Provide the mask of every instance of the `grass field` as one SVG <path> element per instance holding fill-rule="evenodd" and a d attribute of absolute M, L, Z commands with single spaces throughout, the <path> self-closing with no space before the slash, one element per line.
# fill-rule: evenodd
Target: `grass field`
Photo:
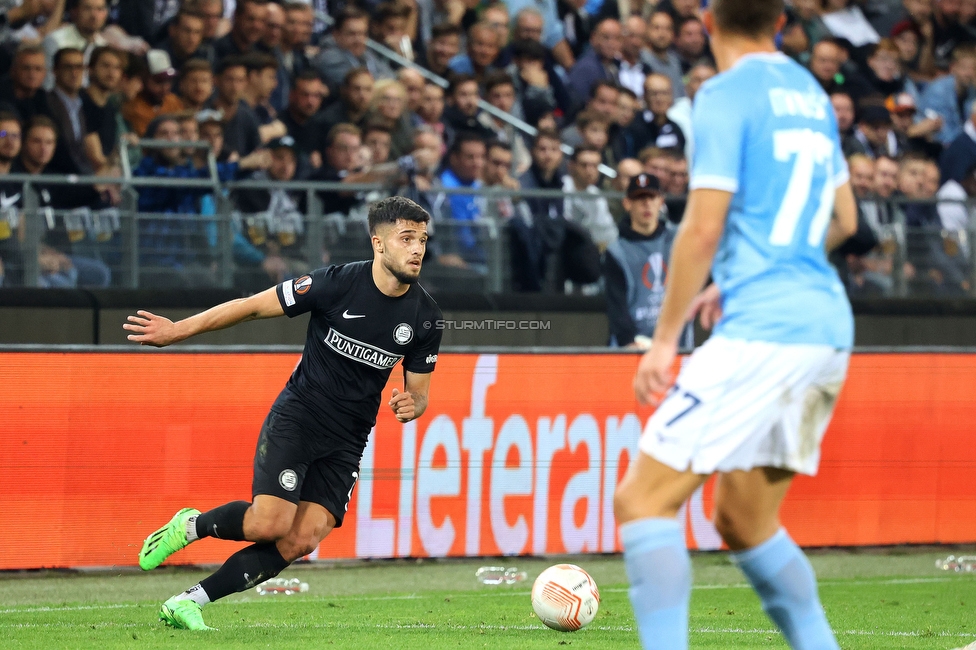
<path fill-rule="evenodd" d="M 148 574 L 121 572 L 16 574 L 0 577 L 0 645 L 4 648 L 353 648 L 364 650 L 383 648 L 434 650 L 442 648 L 545 648 L 610 649 L 638 647 L 621 558 L 617 556 L 568 558 L 590 571 L 601 589 L 602 605 L 595 623 L 578 633 L 562 634 L 547 629 L 533 616 L 528 594 L 532 582 L 508 587 L 488 587 L 475 583 L 475 569 L 486 561 L 407 561 L 292 567 L 283 576 L 298 577 L 310 584 L 309 593 L 291 596 L 257 596 L 252 590 L 208 606 L 204 611 L 207 622 L 220 630 L 204 634 L 165 629 L 156 619 L 160 601 L 205 577 L 206 571 L 162 568 Z M 951 649 L 976 641 L 976 575 L 948 574 L 935 570 L 934 559 L 960 549 L 813 552 L 810 558 L 820 578 L 821 596 L 842 649 Z M 787 648 L 762 611 L 755 596 L 723 553 L 694 556 L 695 583 L 691 609 L 691 645 L 695 648 Z M 555 560 L 509 560 L 529 572 L 530 581 Z"/>

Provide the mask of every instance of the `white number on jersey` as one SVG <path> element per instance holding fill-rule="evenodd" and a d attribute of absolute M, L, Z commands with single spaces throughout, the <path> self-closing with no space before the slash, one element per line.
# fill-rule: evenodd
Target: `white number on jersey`
<path fill-rule="evenodd" d="M 774 158 L 780 162 L 789 163 L 792 157 L 792 170 L 783 201 L 775 217 L 769 239 L 770 244 L 776 246 L 787 246 L 792 243 L 798 223 L 808 204 L 815 171 L 818 166 L 826 167 L 826 179 L 817 210 L 811 223 L 806 242 L 813 247 L 821 244 L 832 214 L 834 191 L 832 180 L 834 144 L 825 134 L 807 128 L 778 130 L 773 132 Z"/>

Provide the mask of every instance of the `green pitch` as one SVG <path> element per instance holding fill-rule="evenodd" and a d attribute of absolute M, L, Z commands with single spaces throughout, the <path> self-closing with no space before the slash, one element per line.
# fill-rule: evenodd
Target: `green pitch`
<path fill-rule="evenodd" d="M 436 650 L 442 648 L 556 648 L 613 649 L 638 647 L 621 557 L 570 557 L 590 572 L 602 590 L 601 611 L 593 624 L 580 632 L 565 634 L 545 629 L 532 614 L 528 593 L 531 583 L 508 587 L 485 587 L 474 582 L 475 569 L 485 561 L 382 562 L 322 567 L 300 566 L 285 571 L 284 577 L 298 577 L 310 584 L 309 593 L 290 596 L 259 596 L 250 591 L 205 607 L 205 621 L 220 631 L 199 633 L 169 630 L 156 620 L 161 601 L 205 577 L 202 571 L 164 568 L 145 574 L 128 571 L 118 573 L 17 575 L 0 578 L 0 642 L 4 648 L 351 648 L 362 650 L 381 648 Z M 927 549 L 895 552 L 817 552 L 810 557 L 819 576 L 822 599 L 841 646 L 846 649 L 949 649 L 976 641 L 976 575 L 947 574 L 934 569 L 935 558 L 960 550 Z M 723 554 L 701 554 L 694 557 L 695 579 L 691 610 L 692 648 L 787 648 L 759 607 L 759 602 Z M 531 580 L 556 560 L 510 560 L 502 563 L 527 569 Z"/>

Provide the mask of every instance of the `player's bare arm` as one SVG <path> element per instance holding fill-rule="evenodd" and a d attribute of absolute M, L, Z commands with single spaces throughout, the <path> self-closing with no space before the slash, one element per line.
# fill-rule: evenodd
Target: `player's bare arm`
<path fill-rule="evenodd" d="M 404 393 L 394 387 L 391 399 L 388 403 L 399 421 L 405 423 L 420 417 L 427 409 L 431 373 L 413 373 L 405 370 Z"/>
<path fill-rule="evenodd" d="M 833 218 L 830 223 L 825 241 L 826 251 L 832 251 L 857 232 L 857 204 L 849 182 L 836 189 Z"/>
<path fill-rule="evenodd" d="M 671 382 L 670 370 L 677 352 L 677 343 L 691 306 L 707 279 L 724 229 L 726 216 L 733 195 L 728 192 L 710 189 L 697 189 L 690 193 L 687 208 L 673 245 L 667 286 L 661 312 L 655 329 L 652 347 L 641 359 L 634 381 L 635 396 L 643 405 L 652 401 L 652 395 L 666 390 Z"/>
<path fill-rule="evenodd" d="M 154 347 L 164 347 L 187 339 L 198 334 L 227 328 L 246 321 L 276 317 L 284 314 L 275 290 L 274 287 L 249 297 L 228 301 L 188 318 L 175 322 L 142 309 L 129 317 L 122 328 L 134 333 L 127 335 L 127 340 Z"/>

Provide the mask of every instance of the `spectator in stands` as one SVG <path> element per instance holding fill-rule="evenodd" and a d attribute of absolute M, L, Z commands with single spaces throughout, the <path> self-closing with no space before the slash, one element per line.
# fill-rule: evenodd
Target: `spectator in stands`
<path fill-rule="evenodd" d="M 688 160 L 680 150 L 672 150 L 671 166 L 670 171 L 670 182 L 668 187 L 664 189 L 665 193 L 674 196 L 684 196 L 688 194 L 689 179 L 689 165 Z"/>
<path fill-rule="evenodd" d="M 454 133 L 453 129 L 444 122 L 443 117 L 445 106 L 445 93 L 443 88 L 432 82 L 427 82 L 424 87 L 418 113 L 421 122 L 420 126 L 426 126 L 435 131 L 441 138 L 442 144 L 453 139 Z M 444 150 L 442 154 L 446 153 L 446 144 Z"/>
<path fill-rule="evenodd" d="M 151 50 L 147 55 L 148 62 L 142 82 L 142 89 L 136 97 L 123 103 L 121 114 L 136 135 L 142 136 L 151 121 L 161 115 L 176 113 L 184 108 L 179 98 L 171 92 L 175 72 L 170 63 L 169 55 L 161 50 Z"/>
<path fill-rule="evenodd" d="M 887 156 L 880 156 L 876 161 L 874 183 L 874 194 L 880 198 L 886 200 L 890 198 L 895 192 L 898 186 L 899 162 Z M 880 223 L 890 223 L 891 219 L 885 219 Z"/>
<path fill-rule="evenodd" d="M 411 125 L 415 127 L 420 125 L 421 121 L 417 113 L 423 98 L 423 93 L 425 82 L 425 78 L 417 71 L 413 69 L 404 67 L 400 69 L 397 74 L 397 79 L 404 88 L 406 92 L 406 101 L 405 112 Z"/>
<path fill-rule="evenodd" d="M 517 104 L 514 84 L 511 77 L 504 71 L 498 70 L 488 74 L 484 81 L 486 101 L 501 112 L 520 118 L 523 116 L 521 109 Z M 531 164 L 531 158 L 520 131 L 510 124 L 492 115 L 491 124 L 495 132 L 495 139 L 508 145 L 511 153 L 513 168 L 509 171 L 517 176 L 525 172 Z"/>
<path fill-rule="evenodd" d="M 297 277 L 310 270 L 303 250 L 305 230 L 306 192 L 298 190 L 256 188 L 236 190 L 232 196 L 233 203 L 242 213 L 242 241 L 234 247 L 234 260 L 238 267 L 235 273 L 235 286 L 257 291 L 271 284 L 278 284 L 287 279 Z M 253 173 L 251 179 L 257 181 L 276 181 L 287 182 L 295 179 L 298 166 L 294 139 L 288 135 L 271 141 L 268 145 L 272 162 L 266 171 L 260 170 Z"/>
<path fill-rule="evenodd" d="M 589 101 L 581 110 L 609 116 L 615 114 L 620 93 L 620 87 L 612 81 L 600 81 L 593 85 L 590 91 Z M 582 135 L 574 123 L 564 128 L 560 134 L 563 142 L 571 147 L 579 146 L 582 142 Z"/>
<path fill-rule="evenodd" d="M 938 0 L 932 3 L 933 50 L 936 59 L 935 64 L 943 69 L 948 63 L 948 54 L 961 44 L 972 43 L 976 38 L 971 27 L 962 25 L 959 20 L 961 8 L 963 3 L 956 0 Z"/>
<path fill-rule="evenodd" d="M 930 82 L 918 101 L 918 109 L 924 113 L 929 110 L 935 111 L 943 121 L 943 126 L 936 136 L 937 140 L 947 147 L 962 131 L 965 119 L 976 96 L 976 47 L 967 44 L 958 46 L 952 53 L 952 63 L 950 67 L 950 74 Z"/>
<path fill-rule="evenodd" d="M 380 164 L 389 162 L 391 158 L 392 134 L 386 122 L 370 121 L 363 130 L 362 140 L 364 146 L 369 149 L 370 153 L 369 159 L 371 164 Z"/>
<path fill-rule="evenodd" d="M 119 113 L 121 106 L 121 98 L 118 92 L 121 84 L 125 55 L 118 50 L 108 47 L 94 49 L 89 59 L 89 86 L 81 91 L 84 119 L 88 133 L 97 137 L 85 139 L 85 150 L 94 170 L 113 171 L 119 142 Z"/>
<path fill-rule="evenodd" d="M 287 129 L 283 123 L 278 120 L 277 111 L 271 103 L 271 98 L 278 84 L 278 74 L 279 64 L 277 59 L 274 55 L 261 52 L 255 52 L 243 57 L 246 69 L 246 84 L 241 97 L 254 113 L 260 125 L 261 141 L 265 142 L 282 137 L 287 134 Z"/>
<path fill-rule="evenodd" d="M 509 11 L 504 2 L 500 0 L 495 0 L 483 9 L 481 13 L 481 20 L 485 22 L 498 33 L 500 41 L 500 48 L 504 48 L 508 45 L 510 36 L 511 28 Z"/>
<path fill-rule="evenodd" d="M 348 72 L 355 68 L 366 68 L 374 79 L 390 78 L 394 76 L 388 65 L 366 49 L 367 36 L 369 29 L 369 15 L 359 9 L 349 6 L 342 10 L 336 18 L 333 30 L 334 43 L 324 47 L 314 60 L 313 64 L 333 94 L 337 93 Z"/>
<path fill-rule="evenodd" d="M 581 146 L 592 148 L 601 153 L 601 162 L 612 167 L 616 167 L 616 158 L 609 144 L 609 130 L 614 116 L 596 113 L 589 111 L 583 111 L 576 116 L 576 127 L 581 135 Z"/>
<path fill-rule="evenodd" d="M 192 6 L 196 13 L 204 17 L 204 34 L 203 43 L 213 47 L 219 37 L 225 34 L 226 28 L 226 21 L 223 8 L 224 0 L 192 0 Z"/>
<path fill-rule="evenodd" d="M 817 43 L 813 46 L 808 67 L 810 71 L 826 92 L 831 95 L 840 90 L 845 91 L 842 81 L 838 81 L 843 55 L 839 46 L 832 40 L 825 40 Z"/>
<path fill-rule="evenodd" d="M 385 1 L 376 6 L 372 14 L 371 27 L 373 39 L 408 59 L 413 60 L 413 49 L 408 31 L 408 24 L 414 11 L 412 6 L 392 1 Z M 407 46 L 403 47 L 406 40 Z"/>
<path fill-rule="evenodd" d="M 408 183 L 399 193 L 418 203 L 430 213 L 435 223 L 447 218 L 445 212 L 450 209 L 446 196 L 440 191 L 441 185 L 438 173 L 444 149 L 444 143 L 439 133 L 425 125 L 421 125 L 414 131 L 413 148 L 414 153 L 422 151 L 427 153 L 421 159 L 414 173 L 409 176 Z"/>
<path fill-rule="evenodd" d="M 632 124 L 642 106 L 642 102 L 635 93 L 625 88 L 621 88 L 618 97 L 615 112 L 614 110 L 613 122 L 616 126 L 615 131 L 621 134 L 628 127 Z M 621 157 L 622 149 L 617 149 L 615 142 L 615 138 L 611 138 L 611 143 L 618 157 Z"/>
<path fill-rule="evenodd" d="M 328 90 L 314 69 L 305 69 L 294 78 L 290 91 L 288 107 L 280 118 L 287 128 L 288 134 L 296 141 L 296 150 L 301 158 L 312 157 L 313 166 L 318 167 L 321 163 L 321 152 L 324 146 L 324 135 L 327 131 L 320 109 Z"/>
<path fill-rule="evenodd" d="M 91 175 L 95 170 L 92 159 L 86 154 L 98 139 L 97 133 L 89 134 L 80 93 L 85 70 L 84 53 L 79 49 L 65 48 L 58 51 L 54 56 L 54 68 L 55 86 L 48 94 L 48 102 L 59 134 L 58 143 L 51 167 L 61 173 Z"/>
<path fill-rule="evenodd" d="M 865 78 L 871 92 L 878 93 L 886 97 L 906 91 L 914 97 L 918 97 L 919 91 L 915 84 L 905 73 L 902 67 L 898 48 L 891 39 L 886 38 L 870 48 L 871 53 L 867 59 L 867 65 L 864 72 Z"/>
<path fill-rule="evenodd" d="M 323 125 L 327 130 L 340 123 L 354 124 L 358 126 L 364 125 L 374 90 L 374 76 L 365 68 L 353 68 L 348 71 L 338 91 L 339 101 L 332 103 L 322 114 Z"/>
<path fill-rule="evenodd" d="M 478 104 L 481 98 L 479 94 L 479 86 L 475 78 L 471 75 L 455 75 L 450 78 L 450 84 L 447 107 L 444 111 L 443 120 L 456 134 L 465 131 L 476 134 L 484 141 L 493 138 L 495 134 L 490 117 L 479 108 Z"/>
<path fill-rule="evenodd" d="M 215 278 L 211 267 L 212 255 L 204 223 L 187 217 L 199 213 L 197 199 L 203 193 L 200 189 L 168 186 L 162 187 L 137 187 L 139 193 L 138 208 L 141 212 L 162 213 L 170 216 L 139 221 L 139 251 L 142 274 L 139 285 L 166 288 L 195 288 L 215 285 Z M 209 168 L 196 169 L 180 147 L 160 147 L 147 150 L 144 158 L 133 172 L 133 177 L 194 178 L 209 177 Z M 159 140 L 180 141 L 179 121 L 173 116 L 161 116 L 150 123 L 146 130 L 146 137 Z"/>
<path fill-rule="evenodd" d="M 684 97 L 684 86 L 681 60 L 672 48 L 675 36 L 674 22 L 669 12 L 658 10 L 651 14 L 647 24 L 646 38 L 649 49 L 644 59 L 652 72 L 666 76 L 671 79 L 676 97 Z M 644 91 L 643 83 L 638 87 L 633 89 L 638 96 L 642 96 Z"/>
<path fill-rule="evenodd" d="M 232 28 L 229 32 L 215 41 L 213 45 L 214 61 L 218 64 L 228 56 L 240 56 L 255 50 L 265 31 L 268 11 L 267 6 L 267 0 L 237 0 L 233 16 Z"/>
<path fill-rule="evenodd" d="M 881 233 L 881 226 L 871 221 L 876 214 L 873 188 L 874 190 L 875 161 L 860 152 L 848 158 L 850 181 L 858 205 L 858 232 L 832 254 L 832 261 L 838 269 L 841 278 L 850 295 L 878 295 L 890 293 L 893 289 L 892 268 L 892 258 L 877 249 L 878 237 Z"/>
<path fill-rule="evenodd" d="M 976 160 L 974 160 L 959 180 L 951 179 L 947 180 L 939 190 L 936 196 L 941 201 L 936 205 L 942 227 L 961 249 L 960 253 L 965 256 L 969 254 L 969 245 L 966 235 L 960 237 L 959 233 L 968 232 L 972 222 L 974 210 L 971 206 L 971 201 L 976 195 Z"/>
<path fill-rule="evenodd" d="M 432 28 L 431 40 L 427 44 L 425 51 L 425 58 L 421 63 L 430 71 L 442 77 L 447 77 L 451 71 L 448 65 L 460 51 L 461 43 L 461 30 L 456 24 L 446 23 L 439 23 Z"/>
<path fill-rule="evenodd" d="M 668 12 L 676 24 L 681 20 L 692 17 L 698 17 L 701 4 L 698 0 L 661 0 L 657 5 L 657 10 Z"/>
<path fill-rule="evenodd" d="M 958 183 L 966 177 L 970 168 L 976 163 L 976 102 L 971 106 L 969 119 L 965 123 L 962 131 L 944 150 L 939 161 L 941 176 L 944 181 L 953 181 Z"/>
<path fill-rule="evenodd" d="M 675 23 L 675 38 L 673 46 L 676 53 L 681 61 L 682 71 L 685 75 L 696 64 L 704 58 L 710 58 L 707 39 L 703 23 L 698 17 L 687 17 Z"/>
<path fill-rule="evenodd" d="M 584 145 L 576 148 L 570 158 L 567 175 L 563 177 L 562 190 L 567 193 L 585 193 L 595 195 L 591 198 L 587 196 L 571 196 L 564 200 L 564 215 L 567 220 L 578 224 L 586 229 L 601 252 L 618 237 L 618 230 L 609 209 L 609 205 L 597 186 L 600 174 L 598 168 L 601 161 L 601 152 L 593 148 Z"/>
<path fill-rule="evenodd" d="M 891 114 L 893 130 L 898 138 L 900 150 L 904 152 L 912 151 L 923 152 L 927 157 L 938 159 L 942 152 L 943 146 L 934 140 L 934 136 L 942 127 L 942 121 L 937 115 L 933 117 L 924 117 L 916 122 L 916 102 L 911 94 L 903 92 L 887 98 L 884 104 Z"/>
<path fill-rule="evenodd" d="M 889 33 L 899 52 L 899 57 L 902 64 L 907 73 L 917 84 L 921 85 L 931 80 L 935 70 L 934 49 L 932 43 L 932 30 L 926 29 L 926 36 L 923 35 L 918 23 L 910 18 L 896 23 Z M 918 4 L 926 4 L 930 9 L 930 4 L 922 0 L 914 0 Z"/>
<path fill-rule="evenodd" d="M 247 70 L 244 57 L 227 57 L 218 64 L 216 79 L 216 95 L 206 103 L 205 107 L 221 111 L 224 122 L 225 145 L 230 152 L 235 152 L 242 157 L 246 156 L 263 144 L 259 118 L 243 98 L 247 85 Z"/>
<path fill-rule="evenodd" d="M 181 69 L 178 87 L 179 93 L 179 99 L 186 110 L 197 111 L 201 110 L 214 93 L 214 81 L 212 68 L 208 62 L 202 59 L 189 59 Z"/>
<path fill-rule="evenodd" d="M 25 45 L 18 46 L 9 74 L 0 79 L 0 109 L 13 112 L 26 122 L 36 115 L 51 115 L 46 94 L 42 89 L 47 71 L 44 50 L 38 45 Z"/>
<path fill-rule="evenodd" d="M 576 62 L 570 46 L 566 39 L 564 23 L 559 18 L 556 0 L 505 0 L 510 15 L 515 15 L 517 28 L 519 24 L 519 17 L 526 8 L 534 9 L 542 19 L 540 25 L 532 19 L 531 25 L 533 30 L 537 27 L 541 28 L 541 35 L 537 38 L 547 49 L 551 51 L 555 61 L 565 69 L 570 70 Z M 528 27 L 524 27 L 521 35 L 516 34 L 516 38 L 534 38 L 534 31 L 530 33 Z"/>
<path fill-rule="evenodd" d="M 190 12 L 184 7 L 176 15 L 167 28 L 168 34 L 166 38 L 158 44 L 158 48 L 165 51 L 169 54 L 173 67 L 182 72 L 184 66 L 190 59 L 201 59 L 207 61 L 211 66 L 215 63 L 213 48 L 203 42 L 204 32 L 204 18 L 200 15 Z"/>
<path fill-rule="evenodd" d="M 502 46 L 502 40 L 497 29 L 483 21 L 472 26 L 468 31 L 467 46 L 467 53 L 458 55 L 450 62 L 449 67 L 453 73 L 473 75 L 480 85 L 483 85 L 486 75 L 497 69 L 494 65 Z"/>
<path fill-rule="evenodd" d="M 256 47 L 258 51 L 272 55 L 278 65 L 276 69 L 276 78 L 277 82 L 268 100 L 268 104 L 277 112 L 283 111 L 287 104 L 291 78 L 283 63 L 282 50 L 284 27 L 286 19 L 284 10 L 278 2 L 269 2 L 264 32 Z"/>
<path fill-rule="evenodd" d="M 644 149 L 639 153 L 638 158 L 641 162 L 645 173 L 653 175 L 659 179 L 659 183 L 661 187 L 666 187 L 670 186 L 671 180 L 671 157 L 666 149 L 651 146 Z"/>
<path fill-rule="evenodd" d="M 619 222 L 619 238 L 610 244 L 603 259 L 603 272 L 611 346 L 633 348 L 646 347 L 634 340 L 639 336 L 649 339 L 653 334 L 663 301 L 668 264 L 676 229 L 661 217 L 664 199 L 657 177 L 646 174 L 638 174 L 629 180 L 623 204 L 628 216 Z"/>
<path fill-rule="evenodd" d="M 20 213 L 15 204 L 20 197 L 21 191 L 15 184 L 0 187 L 0 287 L 18 286 L 23 284 L 23 259 L 20 247 L 20 240 L 24 233 L 25 222 L 20 217 Z M 22 131 L 21 124 L 17 116 L 10 112 L 0 112 L 0 176 L 9 174 L 13 163 L 20 155 L 22 140 Z"/>
<path fill-rule="evenodd" d="M 511 176 L 512 163 L 512 149 L 507 143 L 494 140 L 486 144 L 486 159 L 483 177 L 484 188 L 496 188 L 508 190 L 516 190 L 520 189 L 519 181 Z M 528 206 L 522 201 L 509 196 L 498 196 L 486 195 L 485 200 L 484 216 L 499 222 L 506 222 L 513 217 L 519 217 L 531 223 L 531 217 Z"/>
<path fill-rule="evenodd" d="M 450 214 L 453 224 L 441 237 L 453 237 L 457 244 L 458 252 L 465 263 L 464 267 L 483 273 L 487 273 L 487 260 L 478 229 L 467 224 L 481 220 L 483 213 L 483 198 L 469 194 L 449 194 Z M 458 133 L 449 147 L 447 167 L 440 176 L 441 183 L 445 189 L 458 188 L 482 188 L 481 178 L 485 167 L 486 148 L 484 139 L 476 133 L 463 131 Z"/>
<path fill-rule="evenodd" d="M 620 86 L 642 93 L 643 84 L 647 74 L 653 71 L 645 59 L 650 57 L 646 46 L 647 26 L 644 20 L 639 16 L 631 16 L 622 22 L 620 59 L 618 77 Z"/>
<path fill-rule="evenodd" d="M 842 142 L 846 139 L 854 136 L 855 112 L 855 108 L 853 98 L 846 92 L 838 90 L 830 93 L 830 99 L 834 112 L 838 126 L 840 138 Z"/>
<path fill-rule="evenodd" d="M 504 70 L 513 81 L 513 86 L 516 96 L 516 105 L 521 106 L 522 118 L 533 124 L 542 114 L 553 111 L 562 106 L 568 106 L 568 96 L 562 83 L 553 70 L 552 74 L 546 66 L 547 52 L 541 44 L 532 40 L 516 40 L 510 46 L 512 62 Z"/>
<path fill-rule="evenodd" d="M 603 182 L 603 188 L 611 192 L 625 193 L 631 178 L 643 172 L 643 167 L 639 160 L 632 158 L 623 158 L 618 164 L 616 168 L 616 175 L 613 179 L 605 178 Z M 609 208 L 615 222 L 619 224 L 621 219 L 627 216 L 627 212 L 623 205 L 621 198 L 614 197 L 607 199 Z"/>
<path fill-rule="evenodd" d="M 708 61 L 702 61 L 695 65 L 686 75 L 687 81 L 685 85 L 685 96 L 675 100 L 672 106 L 667 112 L 668 118 L 675 122 L 681 129 L 686 141 L 684 149 L 685 156 L 689 158 L 693 155 L 694 138 L 691 117 L 693 100 L 702 84 L 709 79 L 717 74 L 716 68 Z"/>
<path fill-rule="evenodd" d="M 525 224 L 520 220 L 511 221 L 512 239 L 513 288 L 517 291 L 535 292 L 542 290 L 547 276 L 550 257 L 561 248 L 564 236 L 563 202 L 559 197 L 525 197 L 533 219 L 531 224 Z M 561 169 L 563 161 L 559 134 L 552 130 L 540 130 L 534 138 L 531 151 L 533 163 L 529 170 L 518 179 L 523 189 L 546 189 L 561 192 L 562 186 Z"/>
<path fill-rule="evenodd" d="M 882 105 L 870 104 L 861 108 L 860 115 L 852 136 L 845 139 L 842 144 L 845 156 L 850 156 L 854 154 L 863 154 L 872 160 L 880 155 L 887 155 L 891 157 L 897 157 L 900 152 L 900 148 L 897 136 L 892 129 L 892 121 L 888 109 Z"/>
<path fill-rule="evenodd" d="M 111 281 L 110 268 L 100 260 L 89 257 L 72 254 L 72 243 L 86 237 L 82 223 L 72 228 L 66 221 L 64 215 L 59 215 L 49 220 L 39 250 L 40 286 L 54 288 L 93 287 L 107 287 Z M 28 122 L 24 131 L 20 156 L 11 163 L 10 174 L 44 175 L 52 173 L 48 168 L 54 156 L 57 138 L 56 124 L 48 117 L 39 115 L 34 117 Z M 63 211 L 83 207 L 98 207 L 102 202 L 99 192 L 105 188 L 83 185 L 47 185 L 39 182 L 32 184 L 42 209 Z M 19 187 L 4 189 L 4 194 L 9 196 L 20 191 Z M 24 197 L 20 195 L 15 205 L 22 209 L 24 205 Z"/>
<path fill-rule="evenodd" d="M 664 75 L 650 74 L 645 83 L 645 103 L 648 109 L 635 119 L 629 128 L 629 137 L 628 155 L 633 155 L 647 146 L 684 149 L 686 141 L 681 128 L 667 116 L 668 111 L 673 104 L 673 94 L 670 79 Z"/>
<path fill-rule="evenodd" d="M 381 122 L 392 136 L 391 155 L 395 159 L 408 154 L 413 150 L 413 125 L 410 115 L 406 112 L 407 104 L 407 93 L 402 84 L 394 79 L 382 79 L 375 83 L 367 120 Z"/>
<path fill-rule="evenodd" d="M 62 49 L 68 48 L 82 50 L 85 65 L 91 52 L 96 47 L 108 45 L 108 42 L 101 32 L 104 28 L 108 17 L 107 0 L 78 0 L 70 12 L 72 21 L 46 35 L 43 43 L 46 59 L 50 71 L 56 53 Z M 48 75 L 47 88 L 53 87 L 54 82 L 53 76 Z"/>
<path fill-rule="evenodd" d="M 574 100 L 578 106 L 583 105 L 590 96 L 591 88 L 600 81 L 610 81 L 619 84 L 619 64 L 621 45 L 621 27 L 619 21 L 612 19 L 605 19 L 594 27 L 590 41 L 590 50 L 583 54 L 569 72 L 569 87 Z"/>
<path fill-rule="evenodd" d="M 291 1 L 284 4 L 285 20 L 280 49 L 282 64 L 290 79 L 294 80 L 299 73 L 312 68 L 311 60 L 312 56 L 311 40 L 314 18 L 312 5 L 297 1 Z"/>

